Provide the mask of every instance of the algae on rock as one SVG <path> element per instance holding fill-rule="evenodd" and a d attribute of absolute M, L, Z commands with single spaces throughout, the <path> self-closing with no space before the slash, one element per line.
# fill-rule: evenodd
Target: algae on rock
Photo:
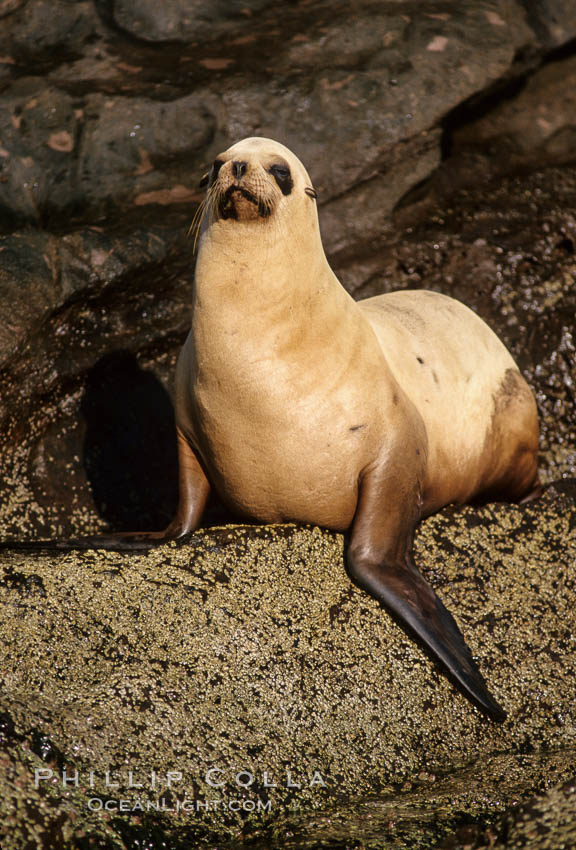
<path fill-rule="evenodd" d="M 182 543 L 164 545 L 147 553 L 3 551 L 1 647 L 4 676 L 2 699 L 11 764 L 1 803 L 17 831 L 31 828 L 14 819 L 14 808 L 38 805 L 47 829 L 55 816 L 71 848 L 79 833 L 128 836 L 159 828 L 178 847 L 179 834 L 230 837 L 257 833 L 275 820 L 294 817 L 347 800 L 411 788 L 421 775 L 443 775 L 504 752 L 517 755 L 546 749 L 576 748 L 573 684 L 576 624 L 573 589 L 576 578 L 576 507 L 573 490 L 567 484 L 529 505 L 449 509 L 421 524 L 416 540 L 416 560 L 457 619 L 493 691 L 509 712 L 509 721 L 499 726 L 484 719 L 378 605 L 350 584 L 343 568 L 343 537 L 313 527 L 231 527 L 198 532 Z M 95 800 L 132 800 L 137 811 L 99 811 Z M 143 812 L 148 802 L 164 799 L 164 811 Z M 34 768 L 54 771 L 40 774 L 34 789 Z M 63 772 L 79 781 L 63 783 Z M 178 777 L 167 787 L 167 774 Z"/>

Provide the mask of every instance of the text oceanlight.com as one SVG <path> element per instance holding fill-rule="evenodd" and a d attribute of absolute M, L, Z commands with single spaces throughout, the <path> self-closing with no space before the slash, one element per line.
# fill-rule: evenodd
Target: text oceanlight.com
<path fill-rule="evenodd" d="M 259 812 L 271 811 L 272 805 L 272 800 L 252 799 L 188 799 L 168 801 L 164 798 L 149 800 L 139 798 L 133 799 L 105 799 L 95 796 L 87 801 L 88 808 L 92 811 L 125 812 L 137 813 L 150 811 L 179 813 L 180 812 L 193 813 L 202 811 L 211 812 L 226 810 L 230 811 Z"/>

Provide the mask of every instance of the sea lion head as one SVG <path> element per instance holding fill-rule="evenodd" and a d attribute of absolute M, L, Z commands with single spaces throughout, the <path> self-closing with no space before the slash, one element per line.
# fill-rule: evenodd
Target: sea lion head
<path fill-rule="evenodd" d="M 315 192 L 305 168 L 296 156 L 282 144 L 263 137 L 251 137 L 238 142 L 217 156 L 210 171 L 203 179 L 203 184 L 207 186 L 207 209 L 212 220 L 224 220 L 262 223 L 277 217 L 282 209 L 295 201 L 314 206 Z"/>

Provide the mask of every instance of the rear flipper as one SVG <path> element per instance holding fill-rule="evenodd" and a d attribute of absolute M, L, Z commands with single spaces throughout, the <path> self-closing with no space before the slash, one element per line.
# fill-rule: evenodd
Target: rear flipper
<path fill-rule="evenodd" d="M 494 720 L 503 721 L 507 715 L 491 695 L 455 621 L 428 583 L 414 566 L 410 552 L 413 532 L 418 516 L 418 492 L 407 493 L 406 472 L 394 487 L 388 474 L 385 487 L 379 486 L 378 473 L 372 473 L 362 482 L 358 507 L 346 556 L 347 569 L 352 580 L 380 602 L 421 640 L 434 657 L 442 663 L 468 698 Z"/>
<path fill-rule="evenodd" d="M 494 720 L 503 721 L 507 715 L 491 695 L 454 619 L 430 586 L 413 566 L 400 566 L 361 564 L 349 562 L 349 571 L 354 581 L 382 603 L 425 644 L 430 651 L 447 669 L 460 685 L 465 694 Z"/>

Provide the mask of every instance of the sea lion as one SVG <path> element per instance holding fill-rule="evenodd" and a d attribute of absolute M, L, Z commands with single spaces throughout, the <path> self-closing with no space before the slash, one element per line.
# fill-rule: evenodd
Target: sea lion
<path fill-rule="evenodd" d="M 537 490 L 538 417 L 534 397 L 504 345 L 477 315 L 456 300 L 431 291 L 401 291 L 355 302 L 333 274 L 323 251 L 313 186 L 303 165 L 287 147 L 266 138 L 247 138 L 218 155 L 207 178 L 207 195 L 201 214 L 190 333 L 178 359 L 174 389 L 178 439 L 180 500 L 176 518 L 157 539 L 176 538 L 198 528 L 211 487 L 238 514 L 266 524 L 297 520 L 348 533 L 345 561 L 351 579 L 382 603 L 415 633 L 456 679 L 465 693 L 496 721 L 506 716 L 489 692 L 456 623 L 412 561 L 412 538 L 418 521 L 448 504 L 495 499 L 520 500 Z"/>
<path fill-rule="evenodd" d="M 345 562 L 351 579 L 381 602 L 414 631 L 457 680 L 467 694 L 497 721 L 506 715 L 490 695 L 455 622 L 414 565 L 411 549 L 414 529 L 419 520 L 448 504 L 495 499 L 520 500 L 537 490 L 538 417 L 534 396 L 505 347 L 478 316 L 456 300 L 431 291 L 402 291 L 355 302 L 338 281 L 327 262 L 321 241 L 314 189 L 304 166 L 288 148 L 267 138 L 247 138 L 218 155 L 207 178 L 208 188 L 201 223 L 192 307 L 192 328 L 177 363 L 175 391 L 180 467 L 180 506 L 165 536 L 178 536 L 197 529 L 211 486 L 236 513 L 264 523 L 299 521 L 349 533 Z"/>

